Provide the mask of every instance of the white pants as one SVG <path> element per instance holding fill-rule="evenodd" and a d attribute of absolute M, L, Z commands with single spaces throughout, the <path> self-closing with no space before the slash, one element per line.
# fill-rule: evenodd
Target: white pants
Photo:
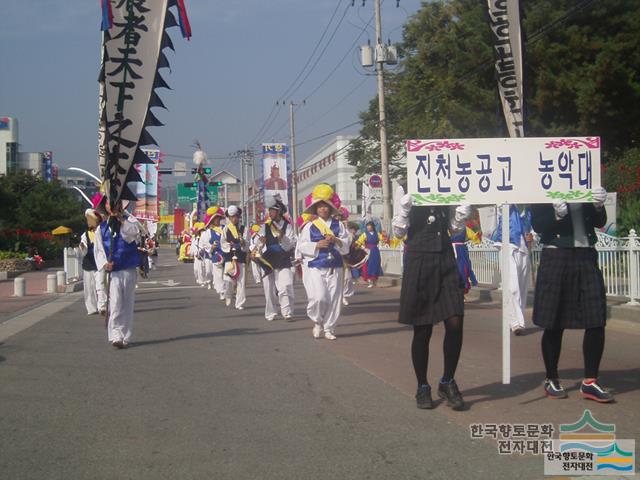
<path fill-rule="evenodd" d="M 223 264 L 222 262 L 214 264 L 213 262 L 209 262 L 211 265 L 213 284 L 215 291 L 220 295 L 224 295 L 225 290 L 224 281 L 224 277 Z"/>
<path fill-rule="evenodd" d="M 308 298 L 307 313 L 308 317 L 317 325 L 323 326 L 324 332 L 334 333 L 336 323 L 341 311 L 342 301 L 344 269 L 340 268 L 329 269 L 327 268 L 319 269 L 306 266 L 303 271 L 303 281 Z"/>
<path fill-rule="evenodd" d="M 263 278 L 263 284 L 266 302 L 265 307 L 265 318 L 272 320 L 278 313 L 278 303 L 283 316 L 290 316 L 293 314 L 294 296 L 294 272 L 293 268 L 285 268 L 283 269 L 276 269 L 271 273 Z"/>
<path fill-rule="evenodd" d="M 155 269 L 155 264 L 154 257 L 150 255 L 149 254 L 148 259 L 149 269 L 151 270 Z"/>
<path fill-rule="evenodd" d="M 233 299 L 235 289 L 235 307 L 238 308 L 243 306 L 246 301 L 246 287 L 245 283 L 246 279 L 246 265 L 244 264 L 238 263 L 240 273 L 239 277 L 235 280 L 225 274 L 224 277 L 224 284 L 225 288 L 224 293 L 226 299 Z"/>
<path fill-rule="evenodd" d="M 194 257 L 194 272 L 195 280 L 198 285 L 202 285 L 205 283 L 205 279 L 204 264 L 203 260 L 200 259 L 196 257 Z"/>
<path fill-rule="evenodd" d="M 109 293 L 109 303 L 108 338 L 109 342 L 120 341 L 130 342 L 132 333 L 136 282 L 137 272 L 135 268 L 110 273 L 111 275 Z"/>
<path fill-rule="evenodd" d="M 511 298 L 507 312 L 510 322 L 511 329 L 525 328 L 524 311 L 526 307 L 528 292 L 531 280 L 531 268 L 529 254 L 510 244 L 510 254 L 509 258 L 510 262 L 509 289 L 509 294 Z M 503 288 L 503 295 L 505 293 Z"/>
<path fill-rule="evenodd" d="M 351 268 L 344 268 L 344 279 L 343 294 L 344 298 L 353 296 L 355 293 L 355 282 L 351 272 Z"/>
<path fill-rule="evenodd" d="M 83 285 L 85 306 L 89 315 L 106 309 L 105 275 L 103 270 L 91 271 L 83 270 Z"/>
<path fill-rule="evenodd" d="M 256 284 L 258 284 L 262 283 L 261 275 L 262 273 L 261 269 L 257 264 L 256 262 L 252 261 L 251 262 L 251 268 L 253 277 Z"/>
<path fill-rule="evenodd" d="M 203 261 L 204 277 L 204 283 L 209 284 L 213 284 L 213 263 L 212 261 L 208 259 L 204 259 Z"/>

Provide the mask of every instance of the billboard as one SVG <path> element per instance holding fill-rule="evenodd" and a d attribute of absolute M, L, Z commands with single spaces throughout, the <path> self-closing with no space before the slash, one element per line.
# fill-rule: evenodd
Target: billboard
<path fill-rule="evenodd" d="M 53 179 L 53 173 L 52 152 L 50 151 L 45 151 L 42 155 L 42 160 L 43 164 L 42 167 L 43 173 L 43 177 L 46 182 L 51 182 Z"/>
<path fill-rule="evenodd" d="M 143 181 L 135 183 L 136 202 L 133 214 L 136 218 L 157 221 L 159 216 L 158 207 L 158 184 L 159 178 L 158 174 L 160 154 L 158 149 L 143 149 L 143 151 L 153 163 L 145 164 L 135 164 L 135 167 Z"/>
<path fill-rule="evenodd" d="M 267 144 L 262 144 L 262 155 L 263 189 L 265 198 L 275 195 L 279 195 L 283 203 L 288 206 L 288 192 L 289 188 L 288 175 L 288 145 L 279 143 L 271 143 Z"/>

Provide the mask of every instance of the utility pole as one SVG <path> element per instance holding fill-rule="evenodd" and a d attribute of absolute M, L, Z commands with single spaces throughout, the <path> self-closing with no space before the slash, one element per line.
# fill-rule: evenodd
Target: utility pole
<path fill-rule="evenodd" d="M 295 140 L 294 108 L 297 105 L 292 101 L 290 101 L 289 106 L 290 139 L 291 166 L 292 172 L 291 171 L 292 191 L 292 206 L 291 211 L 294 230 L 297 234 L 298 228 L 297 224 L 298 212 L 297 175 Z"/>
<path fill-rule="evenodd" d="M 392 213 L 390 191 L 389 169 L 387 147 L 386 118 L 384 88 L 384 70 L 383 66 L 386 60 L 386 47 L 382 41 L 382 34 L 380 4 L 380 0 L 374 0 L 374 5 L 376 29 L 376 56 L 375 67 L 376 67 L 379 110 L 380 149 L 381 163 L 382 191 L 383 213 L 383 224 L 387 232 L 391 232 L 391 219 Z"/>
<path fill-rule="evenodd" d="M 256 199 L 257 191 L 256 193 L 255 170 L 255 163 L 253 153 L 247 147 L 248 157 L 250 159 L 251 177 L 251 194 L 252 216 L 252 221 L 257 221 L 256 203 Z"/>

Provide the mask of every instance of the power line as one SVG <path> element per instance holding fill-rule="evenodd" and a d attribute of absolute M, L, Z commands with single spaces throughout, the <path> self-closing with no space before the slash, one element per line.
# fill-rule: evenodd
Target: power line
<path fill-rule="evenodd" d="M 321 35 L 313 49 L 311 54 L 308 58 L 307 61 L 296 77 L 280 96 L 279 98 L 285 98 L 285 97 L 297 82 L 304 72 L 313 58 L 319 47 L 326 35 L 339 9 L 340 5 L 344 0 L 338 0 L 335 8 Z M 249 143 L 253 144 L 257 141 L 264 130 L 268 129 L 271 124 L 269 123 L 271 116 L 276 109 L 277 104 L 272 107 L 272 108 L 267 118 L 254 137 L 254 139 Z M 272 119 L 271 123 L 273 123 Z"/>

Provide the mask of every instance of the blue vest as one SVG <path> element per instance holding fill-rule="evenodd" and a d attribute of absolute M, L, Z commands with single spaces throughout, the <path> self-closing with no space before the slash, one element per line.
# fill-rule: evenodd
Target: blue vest
<path fill-rule="evenodd" d="M 119 232 L 113 238 L 108 224 L 105 220 L 100 226 L 100 230 L 107 259 L 113 262 L 113 271 L 128 270 L 126 269 L 137 268 L 140 264 L 140 258 L 136 242 L 126 243 Z M 113 254 L 110 253 L 113 244 Z"/>
<path fill-rule="evenodd" d="M 317 257 L 308 263 L 308 266 L 315 268 L 338 268 L 343 266 L 343 261 L 342 256 L 335 247 L 333 247 L 320 249 Z M 312 242 L 318 242 L 324 239 L 325 237 L 315 225 L 311 224 L 310 231 L 310 238 Z M 340 227 L 340 223 L 337 219 L 332 219 L 330 228 L 336 237 L 339 237 Z M 329 256 L 329 252 L 331 252 L 331 259 Z"/>
<path fill-rule="evenodd" d="M 216 241 L 218 245 L 216 248 L 212 250 L 212 256 L 211 260 L 215 263 L 219 263 L 219 262 L 223 255 L 223 252 L 221 248 L 221 235 L 214 230 L 210 229 L 211 234 L 210 237 L 210 244 L 213 245 Z"/>
<path fill-rule="evenodd" d="M 510 205 L 509 213 L 510 243 L 516 246 L 520 246 L 521 240 L 531 229 L 531 212 L 527 207 L 522 215 L 516 205 Z M 500 214 L 498 221 L 498 225 L 492 236 L 492 241 L 502 243 L 502 217 Z"/>
<path fill-rule="evenodd" d="M 365 241 L 365 245 L 367 246 L 371 245 L 372 246 L 377 246 L 379 242 L 378 232 L 369 232 L 368 229 L 365 233 L 366 237 Z"/>

